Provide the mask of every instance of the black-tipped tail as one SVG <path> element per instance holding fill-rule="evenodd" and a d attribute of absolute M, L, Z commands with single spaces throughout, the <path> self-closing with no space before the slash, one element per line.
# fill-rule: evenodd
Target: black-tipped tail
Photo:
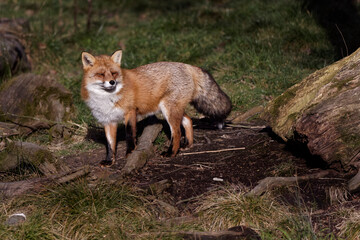
<path fill-rule="evenodd" d="M 192 103 L 193 105 L 198 111 L 211 119 L 219 125 L 223 126 L 223 122 L 230 113 L 232 108 L 231 99 L 223 92 L 210 73 L 202 69 L 205 79 L 202 85 L 198 91 L 198 93 L 195 97 Z"/>

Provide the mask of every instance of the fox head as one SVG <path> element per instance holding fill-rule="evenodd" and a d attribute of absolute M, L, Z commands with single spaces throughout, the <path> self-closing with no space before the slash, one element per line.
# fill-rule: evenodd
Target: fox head
<path fill-rule="evenodd" d="M 111 57 L 106 55 L 94 56 L 86 52 L 82 52 L 82 60 L 84 73 L 83 78 L 83 91 L 88 90 L 87 91 L 100 93 L 101 94 L 118 92 L 121 88 L 121 82 L 122 78 L 120 65 L 121 65 L 122 50 L 118 50 Z"/>

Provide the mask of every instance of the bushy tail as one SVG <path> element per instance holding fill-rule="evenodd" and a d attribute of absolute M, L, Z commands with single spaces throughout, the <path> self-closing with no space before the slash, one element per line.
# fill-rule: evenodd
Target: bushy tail
<path fill-rule="evenodd" d="M 221 128 L 221 125 L 229 114 L 231 112 L 232 106 L 230 99 L 220 88 L 210 73 L 202 69 L 204 76 L 202 77 L 203 81 L 199 84 L 199 88 L 197 92 L 198 93 L 193 100 L 192 103 L 196 110 L 208 117 L 218 124 L 219 128 Z"/>

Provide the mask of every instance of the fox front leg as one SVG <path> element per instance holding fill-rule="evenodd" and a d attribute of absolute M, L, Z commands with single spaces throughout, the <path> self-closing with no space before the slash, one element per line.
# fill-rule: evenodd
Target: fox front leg
<path fill-rule="evenodd" d="M 110 123 L 104 126 L 107 142 L 107 155 L 105 160 L 101 161 L 101 166 L 109 167 L 115 163 L 116 151 L 116 141 L 117 127 L 117 123 Z"/>

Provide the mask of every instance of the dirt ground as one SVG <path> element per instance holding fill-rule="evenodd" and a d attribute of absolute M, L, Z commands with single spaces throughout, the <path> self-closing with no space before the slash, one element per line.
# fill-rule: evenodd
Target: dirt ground
<path fill-rule="evenodd" d="M 276 137 L 263 123 L 259 122 L 245 125 L 227 126 L 223 130 L 214 129 L 200 122 L 194 121 L 194 146 L 190 149 L 183 150 L 174 158 L 162 158 L 160 149 L 146 164 L 143 168 L 126 177 L 125 181 L 144 189 L 149 189 L 154 186 L 160 186 L 160 191 L 168 195 L 173 205 L 184 212 L 191 212 L 194 203 L 200 197 L 210 191 L 229 185 L 239 185 L 251 189 L 262 179 L 273 176 L 299 176 L 316 173 L 328 167 L 319 159 L 310 155 L 303 146 L 289 146 Z M 298 204 L 299 196 L 309 208 L 316 210 L 318 214 L 314 214 L 314 219 L 332 231 L 338 222 L 330 213 L 340 205 L 330 197 L 330 189 L 346 189 L 346 184 L 352 173 L 345 174 L 333 171 L 326 177 L 301 183 L 292 190 L 282 189 L 283 199 L 289 203 Z M 76 156 L 70 156 L 63 160 L 74 167 L 85 164 L 96 165 L 105 158 L 106 151 L 104 133 L 100 130 L 89 133 L 88 137 L 105 144 L 103 148 L 95 151 L 86 152 Z M 118 175 L 125 163 L 125 143 L 121 132 L 119 136 L 117 162 L 109 168 L 94 167 L 92 178 L 110 178 Z M 351 202 L 355 206 L 360 207 L 359 195 L 345 194 L 347 203 Z"/>

